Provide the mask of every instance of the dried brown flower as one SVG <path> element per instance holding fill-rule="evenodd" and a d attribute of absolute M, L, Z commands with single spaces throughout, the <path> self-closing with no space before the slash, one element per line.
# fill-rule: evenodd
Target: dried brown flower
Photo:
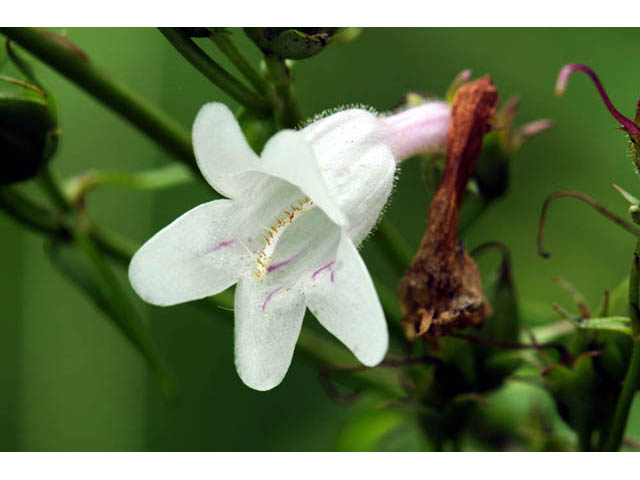
<path fill-rule="evenodd" d="M 449 127 L 446 163 L 440 183 L 430 205 L 428 226 L 412 264 L 399 284 L 399 294 L 403 309 L 403 318 L 409 338 L 426 334 L 441 335 L 455 328 L 480 325 L 492 311 L 483 294 L 479 272 L 475 263 L 456 238 L 459 212 L 465 190 L 481 150 L 483 136 L 489 129 L 489 122 L 496 110 L 498 99 L 497 92 L 489 77 L 487 76 L 461 86 L 455 94 Z"/>

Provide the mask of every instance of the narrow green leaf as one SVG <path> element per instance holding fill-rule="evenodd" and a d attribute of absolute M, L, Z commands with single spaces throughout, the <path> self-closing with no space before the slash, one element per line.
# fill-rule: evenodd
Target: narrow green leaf
<path fill-rule="evenodd" d="M 629 317 L 619 316 L 610 316 L 612 317 L 593 318 L 575 321 L 575 325 L 579 328 L 602 331 L 616 331 L 631 336 L 632 334 L 631 325 L 631 321 Z"/>

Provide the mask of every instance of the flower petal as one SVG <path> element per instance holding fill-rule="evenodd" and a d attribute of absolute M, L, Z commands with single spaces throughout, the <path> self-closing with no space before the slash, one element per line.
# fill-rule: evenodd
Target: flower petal
<path fill-rule="evenodd" d="M 331 115 L 310 124 L 300 131 L 312 146 L 331 197 L 345 215 L 348 222 L 348 233 L 356 246 L 362 241 L 373 227 L 391 192 L 396 165 L 386 134 L 387 128 L 379 117 L 370 111 L 359 109 L 348 109 Z"/>
<path fill-rule="evenodd" d="M 299 335 L 305 310 L 304 295 L 300 284 L 278 286 L 268 282 L 264 282 L 249 278 L 242 278 L 236 288 L 235 301 L 235 362 L 238 373 L 244 383 L 251 388 L 263 391 L 271 389 L 280 384 L 290 366 L 296 342 Z"/>
<path fill-rule="evenodd" d="M 129 266 L 129 280 L 135 291 L 146 301 L 156 305 L 167 306 L 198 299 L 219 293 L 237 282 L 241 267 L 247 261 L 242 259 L 245 251 L 236 239 L 234 220 L 235 203 L 230 200 L 217 200 L 199 206 L 187 212 L 149 239 L 135 254 Z"/>
<path fill-rule="evenodd" d="M 297 186 L 317 204 L 335 224 L 342 226 L 347 223 L 346 217 L 330 196 L 329 191 L 324 181 L 312 147 L 304 138 L 303 133 L 290 130 L 283 130 L 272 137 L 266 144 L 262 153 L 263 169 L 266 173 L 283 179 Z"/>
<path fill-rule="evenodd" d="M 235 117 L 226 105 L 214 102 L 206 104 L 200 109 L 194 122 L 192 133 L 194 150 L 197 164 L 208 183 L 216 190 L 227 197 L 234 198 L 240 196 L 247 187 L 249 177 L 237 175 L 248 170 L 259 169 L 261 162 L 247 142 Z"/>
<path fill-rule="evenodd" d="M 347 233 L 355 245 L 359 245 L 373 228 L 392 191 L 396 165 L 393 155 L 386 145 L 379 143 L 364 146 L 358 156 L 354 158 L 352 162 L 341 169 L 325 169 L 323 173 L 332 198 L 337 203 L 348 219 L 348 228 Z"/>
<path fill-rule="evenodd" d="M 383 359 L 388 347 L 388 333 L 384 314 L 372 281 L 364 263 L 353 243 L 347 236 L 343 234 L 338 247 L 336 261 L 328 264 L 312 273 L 305 279 L 304 290 L 308 308 L 325 328 L 347 346 L 362 363 L 368 366 L 374 366 Z"/>

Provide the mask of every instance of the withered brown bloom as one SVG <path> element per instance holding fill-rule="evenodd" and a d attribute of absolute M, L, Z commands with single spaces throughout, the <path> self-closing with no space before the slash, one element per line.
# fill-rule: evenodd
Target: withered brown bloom
<path fill-rule="evenodd" d="M 409 339 L 425 334 L 441 335 L 455 328 L 480 325 L 492 311 L 484 296 L 478 268 L 456 237 L 459 213 L 464 193 L 482 147 L 483 136 L 489 129 L 489 121 L 496 111 L 498 100 L 497 91 L 489 77 L 485 76 L 458 89 L 454 98 L 448 133 L 446 164 L 438 187 L 430 204 L 428 225 L 413 262 L 399 284 L 399 294 L 403 310 L 403 319 Z"/>

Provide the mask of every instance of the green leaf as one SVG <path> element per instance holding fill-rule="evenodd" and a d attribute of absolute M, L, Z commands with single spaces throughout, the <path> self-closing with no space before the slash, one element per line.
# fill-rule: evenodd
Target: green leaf
<path fill-rule="evenodd" d="M 96 306 L 112 320 L 115 325 L 144 357 L 157 376 L 164 394 L 169 399 L 173 399 L 176 393 L 172 377 L 148 329 L 140 317 L 127 293 L 121 286 L 99 249 L 90 238 L 82 234 L 76 234 L 74 241 L 65 243 L 54 240 L 47 244 L 46 251 L 50 259 L 59 272 L 89 296 Z"/>
<path fill-rule="evenodd" d="M 399 409 L 382 408 L 374 408 L 350 416 L 337 437 L 336 442 L 336 451 L 376 451 L 395 450 L 395 445 L 389 441 L 395 432 L 400 430 L 412 420 L 411 415 Z M 406 432 L 402 432 L 405 441 L 406 442 Z M 408 445 L 401 445 L 401 448 L 406 449 Z"/>
<path fill-rule="evenodd" d="M 579 328 L 583 329 L 603 331 L 613 331 L 632 336 L 631 321 L 629 317 L 619 316 L 610 316 L 612 317 L 593 318 L 577 320 L 575 321 L 575 325 Z"/>

